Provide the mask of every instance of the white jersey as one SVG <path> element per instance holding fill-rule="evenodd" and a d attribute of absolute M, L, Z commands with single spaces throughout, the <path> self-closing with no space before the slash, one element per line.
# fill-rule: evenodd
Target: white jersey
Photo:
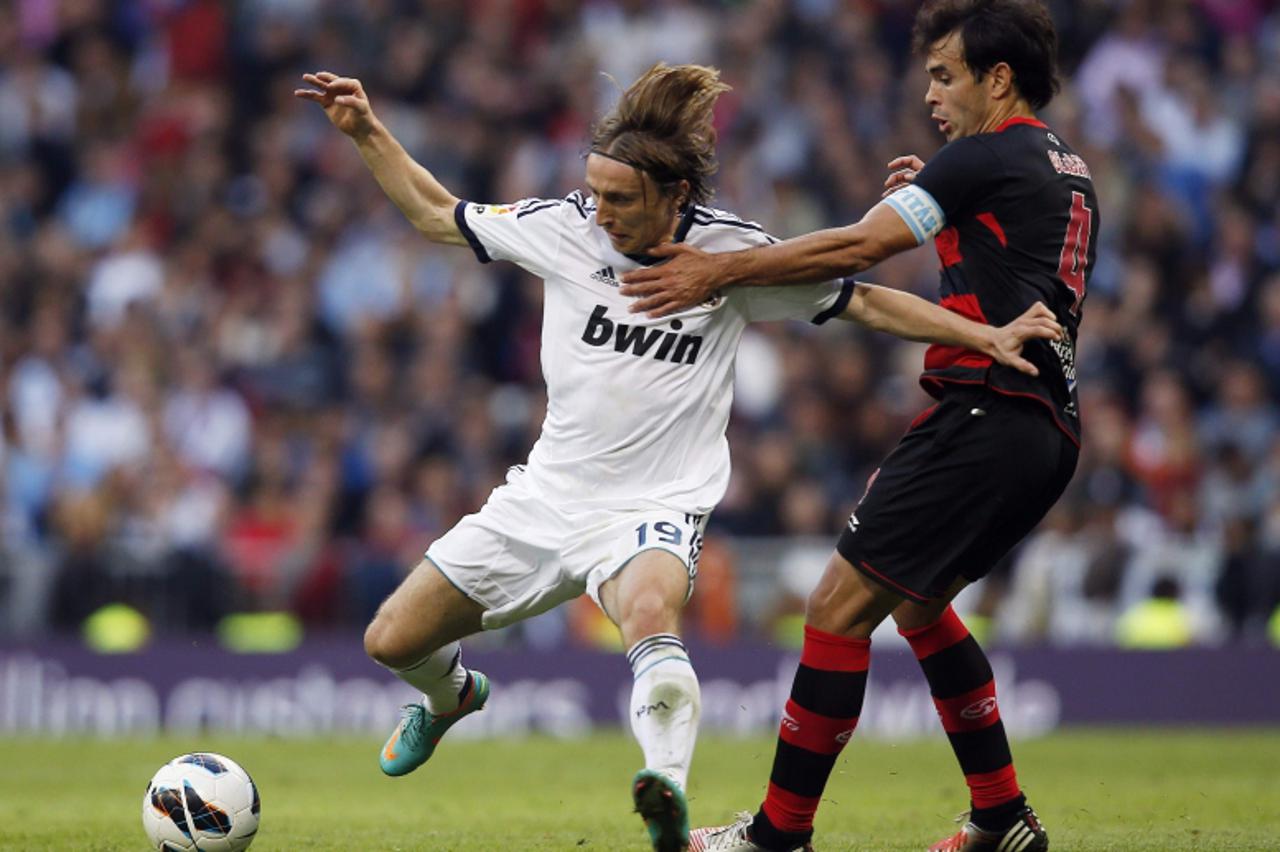
<path fill-rule="evenodd" d="M 458 226 L 481 261 L 509 260 L 546 281 L 540 362 L 547 388 L 548 408 L 540 436 L 531 451 L 526 473 L 542 492 L 565 507 L 635 509 L 658 507 L 699 515 L 710 512 L 726 491 L 731 466 L 726 431 L 731 408 L 735 355 L 747 322 L 794 318 L 820 323 L 844 311 L 853 285 L 836 282 L 800 286 L 732 288 L 701 305 L 672 316 L 655 319 L 627 311 L 633 300 L 619 294 L 620 276 L 645 262 L 618 253 L 596 223 L 594 202 L 576 191 L 563 199 L 529 199 L 505 206 L 459 203 L 454 213 Z M 683 215 L 675 239 L 710 252 L 746 249 L 776 241 L 758 226 L 711 207 L 690 207 Z"/>

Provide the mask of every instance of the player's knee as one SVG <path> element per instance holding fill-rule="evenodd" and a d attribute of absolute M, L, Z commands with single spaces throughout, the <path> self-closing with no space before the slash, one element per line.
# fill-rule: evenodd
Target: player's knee
<path fill-rule="evenodd" d="M 864 638 L 868 637 L 875 628 L 901 601 L 900 597 L 873 584 L 854 569 L 842 556 L 834 554 L 819 582 L 809 596 L 806 603 L 806 624 L 821 631 Z"/>
<path fill-rule="evenodd" d="M 625 636 L 641 638 L 659 633 L 673 632 L 678 625 L 679 605 L 669 600 L 657 591 L 640 593 L 625 604 L 621 626 Z"/>
<path fill-rule="evenodd" d="M 937 624 L 942 618 L 946 610 L 946 606 L 923 606 L 907 600 L 893 610 L 891 615 L 898 629 L 904 631 L 919 630 Z"/>
<path fill-rule="evenodd" d="M 366 655 L 377 662 L 383 663 L 385 635 L 385 631 L 379 614 L 366 627 L 363 642 Z"/>
<path fill-rule="evenodd" d="M 364 636 L 364 648 L 367 655 L 375 661 L 388 668 L 399 668 L 405 665 L 410 649 L 406 648 L 402 639 L 398 637 L 392 620 L 380 610 L 366 629 Z"/>
<path fill-rule="evenodd" d="M 848 604 L 832 589 L 820 585 L 810 593 L 806 603 L 805 618 L 807 625 L 829 632 L 841 632 L 845 626 L 844 621 L 846 617 L 844 610 Z"/>

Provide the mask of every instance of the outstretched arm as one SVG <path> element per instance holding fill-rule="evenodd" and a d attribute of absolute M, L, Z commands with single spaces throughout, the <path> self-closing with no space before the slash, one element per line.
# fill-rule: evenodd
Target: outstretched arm
<path fill-rule="evenodd" d="M 630 310 L 660 317 L 700 303 L 722 287 L 737 285 L 770 285 L 810 283 L 854 275 L 891 256 L 917 246 L 919 241 L 898 213 L 882 202 L 871 209 L 860 221 L 852 225 L 823 230 L 771 245 L 737 252 L 708 254 L 685 244 L 664 244 L 649 251 L 652 255 L 669 257 L 668 262 L 625 273 L 621 294 L 638 298 Z"/>
<path fill-rule="evenodd" d="M 1051 310 L 1038 301 L 1016 319 L 1004 326 L 996 327 L 975 322 L 910 293 L 858 281 L 849 303 L 841 317 L 905 339 L 966 348 L 988 356 L 997 362 L 1033 376 L 1038 375 L 1037 368 L 1021 355 L 1023 344 L 1030 339 L 1061 340 L 1062 330 Z"/>
<path fill-rule="evenodd" d="M 321 105 L 332 123 L 352 139 L 365 163 L 385 193 L 415 227 L 429 239 L 437 243 L 465 245 L 466 241 L 455 222 L 454 211 L 458 201 L 428 170 L 413 160 L 375 115 L 359 80 L 338 76 L 329 72 L 303 74 L 303 80 L 315 88 L 294 90 L 295 96 Z"/>

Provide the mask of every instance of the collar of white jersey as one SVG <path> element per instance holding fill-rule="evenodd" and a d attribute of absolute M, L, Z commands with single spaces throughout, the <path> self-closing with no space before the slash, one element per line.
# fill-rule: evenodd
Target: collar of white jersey
<path fill-rule="evenodd" d="M 673 243 L 680 243 L 685 240 L 694 222 L 694 215 L 697 209 L 695 204 L 689 202 L 683 210 L 680 221 L 672 239 Z M 645 254 L 626 254 L 625 257 L 643 266 L 651 266 L 666 259 Z"/>

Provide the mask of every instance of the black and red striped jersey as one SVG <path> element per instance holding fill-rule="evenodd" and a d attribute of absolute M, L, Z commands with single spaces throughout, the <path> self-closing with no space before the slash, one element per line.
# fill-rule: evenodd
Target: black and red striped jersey
<path fill-rule="evenodd" d="M 927 350 L 921 384 L 933 395 L 940 398 L 949 383 L 986 384 L 1008 395 L 1033 397 L 1048 405 L 1058 425 L 1078 444 L 1080 431 L 1075 364 L 1075 348 L 1081 312 L 1096 253 L 1099 208 L 1087 164 L 1044 124 L 1033 118 L 1011 118 L 992 132 L 959 138 L 944 146 L 916 176 L 914 183 L 886 199 L 922 241 L 932 235 L 941 265 L 940 305 L 974 320 L 998 326 L 1012 321 L 1038 300 L 1050 308 L 1067 333 L 1063 341 L 1029 340 L 1022 354 L 1039 369 L 1039 377 L 1031 377 L 970 350 L 936 345 Z"/>

